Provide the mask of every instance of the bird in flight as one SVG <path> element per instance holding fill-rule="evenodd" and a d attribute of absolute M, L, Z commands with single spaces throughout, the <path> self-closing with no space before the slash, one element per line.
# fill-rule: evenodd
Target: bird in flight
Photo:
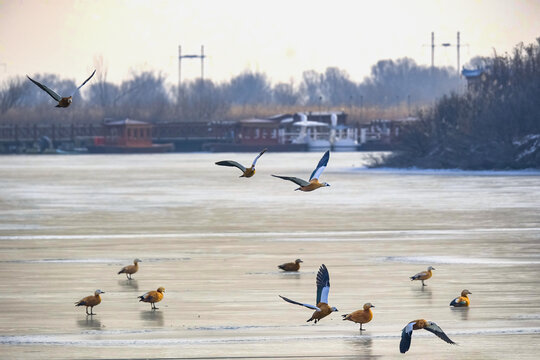
<path fill-rule="evenodd" d="M 52 97 L 52 98 L 59 103 L 55 107 L 67 108 L 72 102 L 72 98 L 74 94 L 94 76 L 96 70 L 73 92 L 73 94 L 67 97 L 63 97 L 59 95 L 54 91 L 48 87 L 34 80 L 27 75 L 28 79 Z"/>
<path fill-rule="evenodd" d="M 402 334 L 400 344 L 400 352 L 404 353 L 408 351 L 410 347 L 413 331 L 414 330 L 424 329 L 434 334 L 446 342 L 450 344 L 457 344 L 451 340 L 437 324 L 433 322 L 422 319 L 418 319 L 410 322 L 402 330 Z"/>
<path fill-rule="evenodd" d="M 328 149 L 324 154 L 319 162 L 317 166 L 312 173 L 308 181 L 295 177 L 284 176 L 272 175 L 272 176 L 291 181 L 295 183 L 301 187 L 294 190 L 300 190 L 306 192 L 312 191 L 317 189 L 321 187 L 329 186 L 331 185 L 325 182 L 320 183 L 318 180 L 320 176 L 328 164 L 330 153 Z"/>
<path fill-rule="evenodd" d="M 255 173 L 255 167 L 257 160 L 268 150 L 265 148 L 256 156 L 252 163 L 251 167 L 247 168 L 239 163 L 235 161 L 229 160 L 220 161 L 215 163 L 216 165 L 233 167 L 237 167 L 243 174 L 239 177 L 244 177 L 248 178 L 253 176 Z"/>
<path fill-rule="evenodd" d="M 323 263 L 319 269 L 316 280 L 317 290 L 316 306 L 308 304 L 300 303 L 279 295 L 282 299 L 290 303 L 306 307 L 315 310 L 310 319 L 307 320 L 307 322 L 314 320 L 314 323 L 316 323 L 333 312 L 337 312 L 339 310 L 334 307 L 330 307 L 328 304 L 328 297 L 330 285 L 329 280 L 329 274 L 326 267 Z"/>

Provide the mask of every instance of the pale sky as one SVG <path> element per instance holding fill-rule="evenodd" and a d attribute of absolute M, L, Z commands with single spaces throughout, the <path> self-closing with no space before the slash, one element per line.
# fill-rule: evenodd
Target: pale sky
<path fill-rule="evenodd" d="M 530 43 L 540 36 L 540 0 L 336 0 L 332 1 L 304 0 L 181 0 L 171 1 L 149 0 L 0 0 L 0 83 L 8 77 L 52 73 L 80 82 L 95 68 L 95 58 L 102 57 L 108 69 L 107 80 L 117 83 L 130 77 L 132 71 L 152 70 L 163 74 L 171 84 L 178 82 L 178 45 L 182 46 L 183 54 L 200 54 L 201 45 L 205 46 L 205 78 L 221 83 L 247 70 L 264 72 L 273 83 L 294 81 L 298 85 L 305 70 L 323 71 L 331 66 L 347 71 L 353 81 L 359 82 L 369 75 L 371 67 L 379 60 L 410 57 L 420 64 L 430 65 L 430 51 L 431 31 L 435 32 L 435 44 L 456 43 L 456 33 L 461 32 L 461 65 L 476 55 L 492 56 L 494 48 L 499 53 L 511 51 L 518 42 Z M 436 47 L 434 64 L 457 67 L 456 47 Z M 200 76 L 200 59 L 182 60 L 182 79 L 192 80 Z"/>

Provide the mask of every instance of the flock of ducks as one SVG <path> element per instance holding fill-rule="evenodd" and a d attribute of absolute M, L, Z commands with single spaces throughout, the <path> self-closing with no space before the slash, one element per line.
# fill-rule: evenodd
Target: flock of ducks
<path fill-rule="evenodd" d="M 320 176 L 328 164 L 330 153 L 328 149 L 323 155 L 316 167 L 313 171 L 308 181 L 296 177 L 288 176 L 272 175 L 272 176 L 293 182 L 300 186 L 299 188 L 295 189 L 307 192 L 315 190 L 321 187 L 329 186 L 331 185 L 325 182 L 320 183 L 318 180 Z M 264 149 L 256 156 L 252 163 L 251 167 L 247 168 L 236 161 L 229 160 L 219 161 L 215 163 L 216 165 L 233 167 L 237 167 L 243 174 L 239 177 L 244 177 L 248 178 L 253 176 L 256 172 L 255 167 L 257 161 L 268 149 Z"/>
<path fill-rule="evenodd" d="M 93 308 L 101 303 L 101 299 L 100 294 L 104 294 L 105 292 L 99 289 L 94 292 L 94 295 L 87 296 L 80 300 L 75 302 L 75 306 L 85 306 L 86 315 L 97 315 L 93 312 Z M 160 302 L 164 297 L 165 287 L 160 287 L 154 291 L 150 291 L 138 297 L 139 302 L 145 302 L 151 304 L 151 309 L 156 310 L 158 309 L 155 305 L 156 302 Z M 132 275 L 138 272 L 139 268 L 138 263 L 143 261 L 137 258 L 136 257 L 132 265 L 128 265 L 123 267 L 118 273 L 119 274 L 125 273 L 128 280 L 132 280 Z M 90 313 L 88 312 L 88 308 L 90 308 Z"/>
<path fill-rule="evenodd" d="M 303 306 L 315 310 L 307 322 L 313 321 L 316 323 L 333 312 L 338 312 L 337 308 L 328 306 L 328 298 L 330 285 L 328 269 L 323 263 L 319 269 L 316 279 L 317 290 L 316 305 L 298 302 L 279 295 L 285 301 L 293 304 Z M 455 344 L 435 322 L 422 319 L 417 319 L 408 323 L 402 330 L 400 345 L 400 352 L 404 353 L 408 351 L 411 343 L 413 330 L 417 330 L 424 329 L 434 334 L 449 344 Z M 357 310 L 348 314 L 342 315 L 344 321 L 346 320 L 351 321 L 360 325 L 359 331 L 365 330 L 362 325 L 370 322 L 373 318 L 373 313 L 371 309 L 375 307 L 372 303 L 368 302 L 363 305 L 363 309 Z M 451 301 L 450 306 L 459 307 L 467 307 L 471 304 L 467 295 L 472 293 L 467 290 L 463 290 L 460 297 L 456 298 Z M 422 280 L 422 286 L 428 286 L 423 282 L 431 277 L 434 269 L 431 265 L 427 270 L 414 275 L 410 280 Z M 298 259 L 294 262 L 278 265 L 278 268 L 287 271 L 298 271 L 302 260 Z"/>
<path fill-rule="evenodd" d="M 280 298 L 287 302 L 314 310 L 311 316 L 307 321 L 316 323 L 338 309 L 328 304 L 328 299 L 330 287 L 329 273 L 327 268 L 323 263 L 319 268 L 316 278 L 317 293 L 315 305 L 295 301 L 283 296 L 279 295 Z M 413 331 L 423 329 L 432 333 L 449 344 L 455 344 L 435 322 L 422 319 L 410 321 L 402 330 L 400 345 L 400 353 L 406 353 L 410 347 Z M 272 176 L 293 182 L 300 186 L 294 190 L 307 192 L 331 185 L 318 180 L 328 163 L 330 152 L 326 151 L 311 174 L 308 181 L 296 177 L 275 175 Z M 373 318 L 372 310 L 375 306 L 369 302 L 364 304 L 362 309 L 342 315 L 344 321 L 349 321 L 360 324 L 360 331 L 366 330 L 361 326 L 370 322 Z M 268 149 L 263 149 L 255 158 L 250 167 L 246 167 L 235 161 L 229 160 L 219 161 L 214 164 L 221 166 L 236 167 L 243 173 L 240 177 L 251 178 L 255 173 L 255 166 L 258 160 Z M 100 294 L 105 293 L 98 289 L 94 294 L 86 297 L 75 303 L 76 306 L 86 306 L 86 315 L 94 315 L 93 308 L 101 303 Z M 152 310 L 158 310 L 155 304 L 163 299 L 165 289 L 160 286 L 157 290 L 148 292 L 138 297 L 139 301 L 150 303 Z M 466 289 L 461 292 L 461 295 L 450 302 L 450 306 L 457 307 L 467 307 L 471 304 L 467 295 L 473 294 Z M 134 259 L 133 264 L 123 267 L 117 274 L 125 274 L 128 280 L 132 280 L 132 275 L 138 271 L 140 259 Z M 432 270 L 436 269 L 430 266 L 425 270 L 410 277 L 411 281 L 420 280 L 423 286 L 427 286 L 424 282 L 432 277 Z M 288 272 L 296 272 L 300 270 L 301 259 L 296 259 L 295 261 L 278 265 L 279 269 Z M 46 87 L 30 79 L 54 98 L 59 101 L 59 107 L 67 107 L 71 101 L 71 97 L 58 99 L 58 95 Z M 60 103 L 66 98 L 67 105 L 61 106 Z M 76 90 L 81 88 L 94 74 L 95 72 Z M 87 312 L 90 307 L 90 313 Z"/>

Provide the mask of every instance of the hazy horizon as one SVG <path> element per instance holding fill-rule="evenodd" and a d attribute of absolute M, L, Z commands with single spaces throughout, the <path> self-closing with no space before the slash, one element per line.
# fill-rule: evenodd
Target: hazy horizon
<path fill-rule="evenodd" d="M 431 31 L 435 32 L 435 66 L 456 66 L 456 32 L 461 32 L 461 66 L 475 56 L 491 56 L 495 50 L 499 53 L 511 51 L 519 42 L 532 43 L 540 34 L 540 1 L 419 1 L 405 2 L 390 0 L 374 3 L 366 1 L 336 1 L 331 8 L 324 2 L 294 1 L 252 2 L 240 0 L 219 3 L 202 1 L 162 1 L 149 3 L 144 1 L 8 1 L 0 3 L 0 72 L 2 81 L 10 77 L 50 73 L 79 82 L 96 67 L 96 59 L 102 57 L 107 71 L 107 81 L 118 83 L 129 78 L 132 72 L 151 71 L 162 73 L 170 85 L 178 82 L 178 45 L 182 46 L 182 54 L 200 54 L 201 45 L 205 45 L 205 78 L 221 83 L 248 70 L 266 74 L 272 83 L 293 81 L 298 85 L 305 70 L 323 72 L 328 67 L 336 67 L 347 72 L 353 81 L 360 82 L 370 74 L 371 66 L 380 60 L 408 57 L 420 65 L 429 65 L 431 61 L 430 43 Z M 182 80 L 192 80 L 200 77 L 200 59 L 182 60 Z M 441 43 L 451 43 L 450 47 L 442 47 Z"/>

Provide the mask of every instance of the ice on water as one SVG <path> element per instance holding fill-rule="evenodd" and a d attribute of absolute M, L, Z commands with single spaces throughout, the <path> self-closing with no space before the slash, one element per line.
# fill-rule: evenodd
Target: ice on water
<path fill-rule="evenodd" d="M 421 317 L 437 322 L 459 346 L 450 346 L 427 332 L 415 332 L 410 352 L 418 359 L 458 359 L 512 358 L 535 359 L 540 351 L 540 217 L 540 173 L 532 171 L 519 172 L 403 171 L 365 169 L 366 157 L 364 153 L 333 153 L 322 177 L 333 186 L 310 193 L 295 192 L 288 184 L 271 177 L 271 173 L 309 174 L 320 153 L 267 153 L 260 161 L 255 177 L 241 180 L 213 164 L 221 158 L 252 159 L 251 154 L 192 154 L 85 156 L 8 156 L 0 158 L 0 325 L 0 353 L 7 358 L 119 358 L 174 357 L 209 358 L 221 356 L 275 358 L 402 358 L 398 348 L 401 329 L 410 321 Z M 315 325 L 306 322 L 312 311 L 282 301 L 278 295 L 309 303 L 315 301 L 315 273 L 322 262 L 329 268 L 331 283 L 329 302 L 340 310 Z M 360 308 L 366 301 L 375 304 L 374 317 L 361 335 L 356 324 L 342 321 L 340 315 Z M 88 317 L 72 303 L 98 289 L 105 291 L 95 316 Z M 167 289 L 158 311 L 150 311 L 148 304 L 139 303 L 136 297 L 161 285 Z M 447 304 L 465 288 L 472 292 L 470 309 L 451 309 Z M 432 265 L 437 269 L 425 288 L 408 277 Z M 116 272 L 133 261 L 135 257 L 144 260 L 130 282 Z M 283 274 L 275 266 L 298 258 L 304 261 L 298 274 Z"/>

